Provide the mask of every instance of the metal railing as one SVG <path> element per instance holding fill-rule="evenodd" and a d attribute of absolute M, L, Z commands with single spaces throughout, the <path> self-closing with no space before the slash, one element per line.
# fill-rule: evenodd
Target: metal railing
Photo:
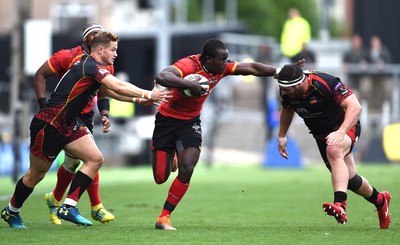
<path fill-rule="evenodd" d="M 399 86 L 400 68 L 400 64 L 387 64 L 380 66 L 376 65 L 364 64 L 351 64 L 346 68 L 348 68 L 346 74 L 349 75 L 354 75 L 373 76 L 380 75 L 383 77 L 391 77 L 392 85 L 393 86 L 391 90 L 392 95 L 391 102 L 391 107 L 392 107 L 390 116 L 391 122 L 398 122 L 400 118 L 399 117 L 399 105 L 400 95 Z"/>

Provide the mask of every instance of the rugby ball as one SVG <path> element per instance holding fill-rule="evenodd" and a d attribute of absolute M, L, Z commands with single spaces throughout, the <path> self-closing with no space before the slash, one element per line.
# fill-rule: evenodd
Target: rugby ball
<path fill-rule="evenodd" d="M 199 82 L 202 87 L 201 93 L 201 97 L 202 96 L 208 93 L 209 91 L 210 86 L 209 81 L 207 78 L 202 75 L 198 74 L 190 74 L 186 76 L 185 75 L 184 79 L 192 81 L 195 80 L 200 77 L 200 78 Z M 184 89 L 183 92 L 184 95 L 188 97 L 192 97 L 192 93 L 191 93 L 190 89 Z"/>

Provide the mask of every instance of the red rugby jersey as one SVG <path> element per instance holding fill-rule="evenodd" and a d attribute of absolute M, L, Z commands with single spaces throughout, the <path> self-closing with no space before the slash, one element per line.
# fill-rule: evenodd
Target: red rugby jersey
<path fill-rule="evenodd" d="M 179 119 L 183 120 L 187 120 L 195 117 L 200 115 L 204 102 L 208 98 L 209 94 L 212 90 L 223 77 L 230 75 L 232 75 L 236 68 L 238 62 L 234 61 L 228 60 L 224 72 L 221 74 L 217 74 L 209 73 L 203 69 L 200 60 L 200 54 L 192 55 L 181 59 L 174 63 L 172 66 L 178 70 L 182 78 L 188 75 L 197 73 L 202 75 L 207 78 L 210 82 L 210 92 L 198 98 L 192 98 L 186 97 L 183 93 L 181 89 L 177 88 L 172 88 L 173 93 L 172 94 L 173 97 L 166 102 L 163 102 L 158 108 L 158 110 L 162 115 Z"/>

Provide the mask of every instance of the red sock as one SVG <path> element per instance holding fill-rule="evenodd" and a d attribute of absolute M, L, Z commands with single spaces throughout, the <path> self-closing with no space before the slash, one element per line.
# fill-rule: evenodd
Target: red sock
<path fill-rule="evenodd" d="M 88 187 L 87 190 L 90 200 L 91 204 L 91 206 L 95 206 L 101 203 L 99 192 L 99 173 L 97 173 L 92 182 Z"/>
<path fill-rule="evenodd" d="M 169 190 L 169 193 L 165 204 L 161 214 L 160 216 L 170 215 L 173 210 L 178 204 L 185 194 L 186 193 L 189 186 L 189 183 L 185 184 L 181 182 L 178 178 L 175 178 Z M 172 203 L 173 207 L 172 210 L 168 210 L 164 208 L 167 206 L 170 206 Z"/>
<path fill-rule="evenodd" d="M 76 173 L 71 173 L 65 170 L 65 169 L 63 165 L 61 165 L 58 170 L 57 175 L 57 181 L 55 189 L 53 191 L 54 198 L 58 201 L 61 201 L 63 197 L 63 196 L 71 182 L 75 174 Z"/>

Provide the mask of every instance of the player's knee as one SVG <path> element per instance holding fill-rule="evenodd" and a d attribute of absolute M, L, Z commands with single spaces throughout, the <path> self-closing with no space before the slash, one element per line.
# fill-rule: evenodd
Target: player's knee
<path fill-rule="evenodd" d="M 168 179 L 169 175 L 169 171 L 168 173 L 167 169 L 155 169 L 153 176 L 154 178 L 155 183 L 160 185 L 161 184 L 165 183 Z"/>
<path fill-rule="evenodd" d="M 95 168 L 100 169 L 104 162 L 104 158 L 103 158 L 102 154 L 98 154 L 92 158 L 91 161 L 91 162 Z"/>
<path fill-rule="evenodd" d="M 169 158 L 169 154 L 165 151 L 153 151 L 153 159 L 152 163 L 153 167 L 153 177 L 156 184 L 162 184 L 167 181 L 171 171 L 170 164 Z"/>
<path fill-rule="evenodd" d="M 155 183 L 160 185 L 161 184 L 165 183 L 168 179 L 170 174 L 170 170 L 169 170 L 165 168 L 160 168 L 159 166 L 161 165 L 155 165 L 159 167 L 158 168 L 154 168 L 153 175 Z"/>
<path fill-rule="evenodd" d="M 362 180 L 361 175 L 360 177 L 357 173 L 353 178 L 349 180 L 348 185 L 348 189 L 354 192 L 355 192 L 360 189 L 360 188 L 362 185 Z"/>
<path fill-rule="evenodd" d="M 178 176 L 179 180 L 183 183 L 189 183 L 191 179 L 192 175 L 194 171 L 194 165 L 189 165 L 185 167 L 178 173 Z"/>
<path fill-rule="evenodd" d="M 341 149 L 340 151 L 339 147 L 335 146 L 330 146 L 330 147 L 328 146 L 326 150 L 327 158 L 330 159 L 330 162 L 335 162 L 335 159 L 339 159 L 343 157 L 342 154 Z"/>
<path fill-rule="evenodd" d="M 331 172 L 331 170 L 332 170 L 330 165 L 328 161 L 325 161 L 325 165 L 327 169 Z"/>
<path fill-rule="evenodd" d="M 46 171 L 42 171 L 35 169 L 34 170 L 30 168 L 29 168 L 27 172 L 23 177 L 23 181 L 26 186 L 33 187 L 37 185 L 45 176 L 46 175 Z"/>
<path fill-rule="evenodd" d="M 166 181 L 168 179 L 163 176 L 155 176 L 154 179 L 156 184 L 160 184 L 158 185 L 165 183 Z"/>

